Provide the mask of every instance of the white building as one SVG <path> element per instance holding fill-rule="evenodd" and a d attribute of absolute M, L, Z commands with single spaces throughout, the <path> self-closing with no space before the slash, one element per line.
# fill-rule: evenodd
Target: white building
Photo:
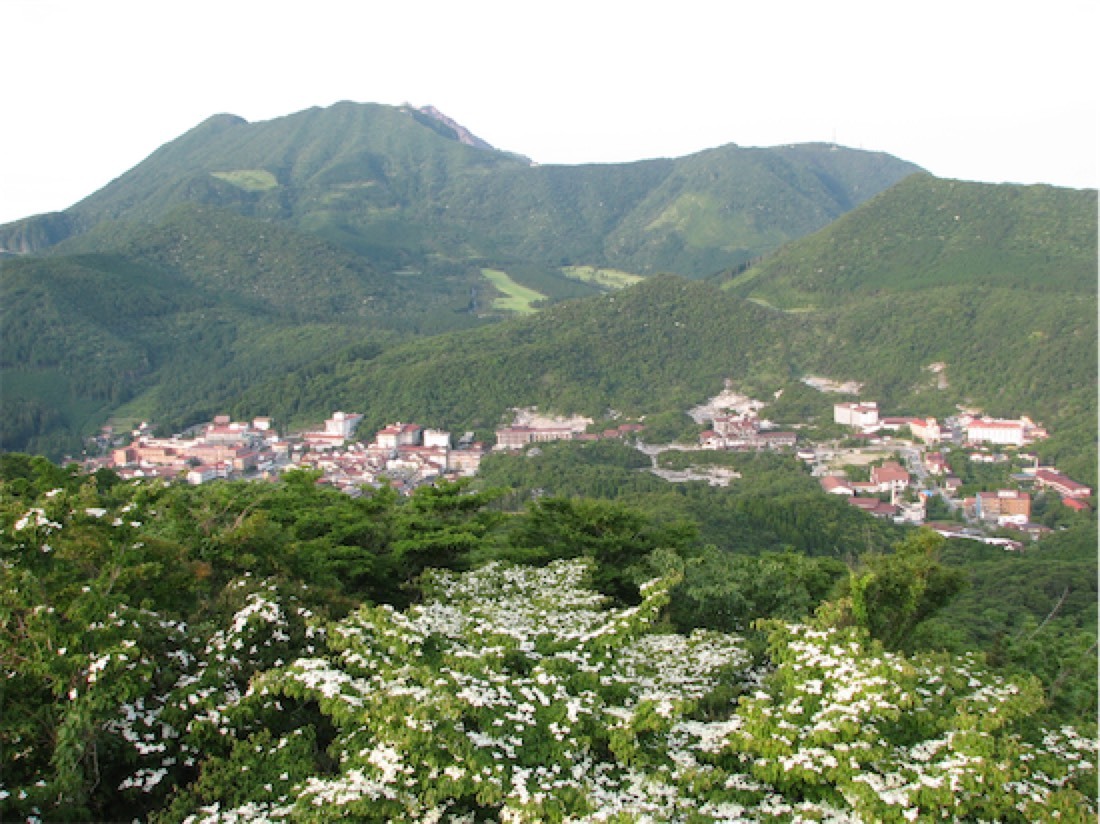
<path fill-rule="evenodd" d="M 1021 421 L 999 420 L 984 418 L 972 421 L 966 428 L 966 440 L 972 443 L 989 443 L 1003 445 L 1022 446 L 1026 440 L 1026 425 Z"/>
<path fill-rule="evenodd" d="M 854 403 L 842 403 L 834 404 L 834 422 L 861 429 L 873 428 L 879 426 L 879 412 L 877 402 L 856 402 Z"/>
<path fill-rule="evenodd" d="M 376 435 L 376 443 L 380 448 L 389 449 L 396 449 L 403 446 L 411 446 L 420 445 L 422 436 L 422 427 L 416 424 L 398 422 L 378 431 Z"/>
<path fill-rule="evenodd" d="M 423 445 L 426 447 L 434 447 L 446 449 L 450 448 L 450 433 L 445 431 L 434 429 L 426 429 L 423 433 Z"/>
<path fill-rule="evenodd" d="M 363 416 L 359 414 L 348 414 L 341 411 L 338 411 L 333 414 L 332 418 L 325 420 L 325 434 L 346 438 L 350 438 Z"/>

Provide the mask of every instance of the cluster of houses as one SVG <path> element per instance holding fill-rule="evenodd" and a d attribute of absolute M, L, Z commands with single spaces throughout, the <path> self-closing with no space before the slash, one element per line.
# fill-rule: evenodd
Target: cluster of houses
<path fill-rule="evenodd" d="M 834 404 L 834 422 L 854 428 L 857 434 L 867 436 L 908 427 L 914 438 L 929 444 L 951 441 L 980 449 L 970 455 L 971 460 L 988 461 L 1007 460 L 1007 456 L 986 451 L 985 447 L 1022 447 L 1047 436 L 1047 431 L 1026 416 L 1014 421 L 964 414 L 942 427 L 934 417 L 880 417 L 877 402 L 857 402 Z M 871 469 L 869 482 L 851 482 L 841 472 L 822 476 L 820 483 L 825 493 L 846 496 L 850 503 L 877 517 L 921 523 L 924 517 L 922 501 L 906 504 L 898 499 L 911 485 L 910 473 L 897 462 L 888 461 Z M 1031 523 L 1032 495 L 1022 488 L 982 491 L 959 502 L 965 515 L 973 521 L 1018 530 L 1036 537 L 1047 528 Z M 1063 504 L 1076 511 L 1087 510 L 1092 490 L 1050 467 L 1040 467 L 1036 458 L 1035 465 L 1013 477 L 1018 485 L 1041 490 L 1048 489 L 1059 495 Z M 940 488 L 946 498 L 953 499 L 962 485 L 960 479 L 952 474 L 943 452 L 922 453 L 923 470 L 932 476 L 944 476 Z M 883 500 L 888 492 L 890 501 Z"/>
<path fill-rule="evenodd" d="M 450 432 L 424 427 L 414 423 L 397 422 L 377 431 L 370 443 L 353 443 L 336 450 L 322 451 L 302 456 L 295 461 L 297 466 L 321 470 L 322 481 L 352 494 L 357 494 L 363 486 L 375 486 L 386 482 L 406 494 L 418 486 L 440 479 L 454 479 L 476 475 L 482 459 L 488 450 L 484 443 L 474 440 L 474 433 L 466 433 L 454 443 Z"/>
<path fill-rule="evenodd" d="M 322 481 L 350 492 L 385 481 L 405 489 L 439 478 L 454 478 L 476 474 L 487 448 L 469 433 L 452 445 L 451 433 L 399 422 L 378 431 L 373 441 L 367 444 L 351 442 L 363 416 L 338 411 L 318 430 L 282 437 L 274 429 L 269 418 L 256 418 L 249 422 L 232 421 L 228 416 L 219 416 L 188 437 L 155 438 L 145 423 L 135 431 L 132 444 L 109 451 L 106 456 L 88 461 L 85 468 L 110 467 L 123 478 L 161 478 L 199 484 L 218 479 L 272 477 L 290 468 L 316 469 L 322 471 Z"/>
<path fill-rule="evenodd" d="M 87 470 L 108 466 L 125 479 L 157 477 L 200 484 L 217 479 L 273 477 L 291 467 L 320 470 L 322 482 L 356 495 L 363 486 L 388 483 L 405 492 L 436 479 L 476 475 L 489 448 L 469 432 L 454 442 L 449 432 L 400 421 L 379 430 L 368 444 L 354 438 L 363 416 L 337 411 L 319 429 L 280 437 L 269 418 L 259 417 L 244 423 L 222 415 L 185 437 L 157 438 L 144 423 L 130 444 L 109 450 L 105 456 L 86 461 Z M 1022 447 L 1048 434 L 1027 417 L 1008 421 L 964 414 L 942 424 L 933 417 L 881 417 L 877 402 L 835 403 L 834 421 L 869 439 L 907 428 L 914 438 L 930 445 L 951 442 L 979 447 L 970 458 L 996 460 L 1005 457 L 983 447 Z M 908 470 L 895 460 L 871 467 L 868 481 L 850 481 L 843 472 L 829 472 L 819 479 L 824 493 L 846 497 L 850 504 L 874 516 L 906 523 L 924 523 L 926 498 L 906 493 L 914 483 Z M 541 418 L 519 409 L 514 423 L 496 429 L 496 451 L 514 451 L 546 442 L 620 439 L 637 435 L 644 426 L 630 422 L 598 433 L 589 432 L 590 419 Z M 731 450 L 789 450 L 798 444 L 795 432 L 777 431 L 757 417 L 757 408 L 750 403 L 736 410 L 718 408 L 707 414 L 712 426 L 700 435 L 699 448 Z M 957 502 L 971 521 L 1015 529 L 1035 535 L 1044 528 L 1030 523 L 1032 498 L 1024 488 L 983 491 Z M 1092 489 L 1038 463 L 1014 477 L 1018 486 L 1055 492 L 1068 508 L 1087 511 Z M 943 478 L 938 488 L 952 502 L 963 484 L 951 472 L 943 452 L 931 451 L 920 454 L 924 473 Z M 807 448 L 797 455 L 811 461 L 816 455 Z"/>
<path fill-rule="evenodd" d="M 190 483 L 197 484 L 218 478 L 236 477 L 269 471 L 289 454 L 290 444 L 279 437 L 268 418 L 256 418 L 250 422 L 232 422 L 228 416 L 219 416 L 191 436 L 154 437 L 148 424 L 144 423 L 133 432 L 133 441 L 128 445 L 112 449 L 104 457 L 88 460 L 85 467 L 91 469 L 103 466 L 113 469 L 124 479 L 145 478 L 185 479 Z"/>
<path fill-rule="evenodd" d="M 369 443 L 352 441 L 363 415 L 337 412 L 318 430 L 280 437 L 269 418 L 259 417 L 245 423 L 222 416 L 195 430 L 190 436 L 154 437 L 147 423 L 134 430 L 131 444 L 109 450 L 105 457 L 86 460 L 85 469 L 111 468 L 124 479 L 155 478 L 184 481 L 196 485 L 219 479 L 275 477 L 278 473 L 294 468 L 320 470 L 322 482 L 354 494 L 363 486 L 388 483 L 405 492 L 440 478 L 451 479 L 478 474 L 482 458 L 491 450 L 468 432 L 455 442 L 450 432 L 424 427 L 416 423 L 396 422 L 378 431 Z M 584 441 L 625 438 L 641 432 L 643 425 L 631 422 L 596 433 L 587 432 L 588 419 L 540 420 L 497 428 L 495 450 L 514 451 L 529 445 L 563 440 Z"/>
<path fill-rule="evenodd" d="M 820 480 L 821 487 L 826 493 L 846 497 L 850 504 L 876 517 L 893 519 L 898 522 L 921 523 L 924 519 L 924 507 L 922 502 L 906 503 L 901 500 L 901 496 L 911 485 L 910 473 L 896 461 L 887 461 L 871 468 L 869 482 L 849 481 L 844 473 L 825 474 Z M 889 503 L 881 498 L 884 493 L 890 496 Z"/>
<path fill-rule="evenodd" d="M 776 450 L 793 448 L 797 442 L 797 434 L 789 431 L 777 431 L 768 427 L 754 412 L 743 412 L 739 414 L 715 415 L 712 419 L 712 427 L 700 433 L 700 446 L 705 449 L 724 450 Z"/>

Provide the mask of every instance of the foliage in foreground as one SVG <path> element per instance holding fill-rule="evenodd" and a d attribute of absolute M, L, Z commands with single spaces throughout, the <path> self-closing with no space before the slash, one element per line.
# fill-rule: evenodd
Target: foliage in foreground
<path fill-rule="evenodd" d="M 1095 742 L 1069 729 L 1032 729 L 1028 722 L 1043 701 L 1036 681 L 1008 682 L 988 672 L 973 658 L 891 655 L 856 631 L 773 623 L 767 658 L 755 660 L 742 636 L 720 633 L 664 634 L 656 623 L 677 573 L 648 583 L 638 606 L 611 610 L 584 583 L 587 562 L 574 559 L 539 568 L 490 565 L 472 573 L 430 573 L 427 601 L 402 613 L 388 606 L 362 608 L 327 626 L 276 586 L 241 579 L 239 610 L 204 642 L 152 614 L 125 610 L 100 630 L 114 641 L 76 663 L 58 738 L 71 741 L 53 760 L 89 760 L 93 754 L 74 746 L 95 719 L 97 746 L 114 757 L 112 781 L 134 809 L 162 809 L 153 819 L 164 822 L 493 819 L 514 821 L 751 820 L 895 821 L 940 818 L 1033 821 L 1059 811 L 1064 820 L 1086 820 L 1094 814 Z M 76 800 L 57 772 L 55 781 L 8 783 L 0 791 L 10 812 L 53 818 Z"/>
<path fill-rule="evenodd" d="M 788 553 L 724 559 L 714 548 L 693 557 L 688 525 L 656 522 L 611 502 L 544 498 L 519 515 L 488 509 L 491 494 L 445 484 L 403 500 L 382 490 L 357 500 L 318 486 L 307 472 L 275 484 L 221 484 L 198 488 L 121 483 L 109 473 L 80 477 L 41 460 L 4 456 L 0 500 L 0 820 L 151 820 L 165 822 L 268 820 L 892 820 L 938 818 L 1026 821 L 1059 812 L 1064 820 L 1086 819 L 1095 809 L 1095 743 L 1088 713 L 1050 714 L 1038 679 L 993 672 L 979 655 L 887 651 L 954 588 L 937 563 L 938 541 L 920 532 L 889 555 L 868 554 L 849 574 L 849 587 L 810 618 L 837 574 L 824 560 Z M 749 630 L 753 617 L 776 619 Z"/>

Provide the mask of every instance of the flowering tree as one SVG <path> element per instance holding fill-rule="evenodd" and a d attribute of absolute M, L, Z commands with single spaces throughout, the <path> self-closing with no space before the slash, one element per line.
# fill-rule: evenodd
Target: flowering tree
<path fill-rule="evenodd" d="M 1095 742 L 1068 728 L 1024 734 L 1042 699 L 1036 683 L 1011 684 L 985 671 L 976 660 L 931 656 L 911 659 L 884 651 L 859 631 L 774 624 L 768 657 L 755 663 L 743 639 L 729 634 L 670 635 L 654 631 L 672 580 L 657 580 L 646 586 L 639 606 L 610 610 L 584 584 L 586 563 L 562 560 L 544 568 L 489 566 L 463 575 L 432 573 L 429 600 L 402 613 L 387 607 L 364 608 L 327 628 L 324 655 L 305 657 L 257 675 L 236 711 L 240 719 L 292 708 L 315 721 L 277 734 L 229 724 L 224 733 L 236 739 L 229 756 L 208 761 L 198 782 L 177 798 L 164 820 L 203 822 L 249 820 L 512 820 L 516 821 L 737 820 L 909 821 L 921 819 L 1032 821 L 1057 813 L 1065 820 L 1086 820 L 1096 808 L 1087 790 L 1095 781 Z"/>

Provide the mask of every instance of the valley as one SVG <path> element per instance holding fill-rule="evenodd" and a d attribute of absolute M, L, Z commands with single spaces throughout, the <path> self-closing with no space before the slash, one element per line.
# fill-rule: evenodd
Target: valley
<path fill-rule="evenodd" d="M 251 821 L 730 821 L 1095 820 L 1097 808 L 1097 192 L 940 179 L 897 157 L 827 144 L 713 148 L 682 158 L 546 167 L 493 147 L 436 109 L 345 102 L 253 123 L 231 114 L 210 117 L 68 209 L 0 227 L 0 819 L 179 823 Z"/>

